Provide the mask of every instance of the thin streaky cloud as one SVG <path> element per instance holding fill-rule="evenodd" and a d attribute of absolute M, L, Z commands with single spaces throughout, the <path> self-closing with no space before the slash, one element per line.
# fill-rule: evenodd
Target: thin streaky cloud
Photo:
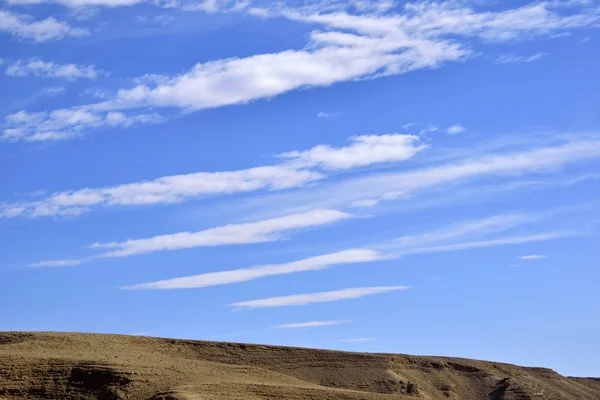
<path fill-rule="evenodd" d="M 516 257 L 522 260 L 534 260 L 545 259 L 548 257 L 545 255 L 537 255 L 533 254 L 535 255 L 527 255 Z"/>
<path fill-rule="evenodd" d="M 436 132 L 440 129 L 439 128 L 438 126 L 434 124 L 431 124 L 420 130 L 419 135 L 425 135 L 429 133 Z"/>
<path fill-rule="evenodd" d="M 386 163 L 404 161 L 413 157 L 419 152 L 427 149 L 428 145 L 420 143 L 419 136 L 400 134 L 388 134 L 384 135 L 372 135 L 356 136 L 351 138 L 353 143 L 349 146 L 338 148 L 333 148 L 327 145 L 314 146 L 311 150 L 287 152 L 277 156 L 291 161 L 292 165 L 303 167 L 321 167 L 328 170 L 348 169 L 381 163 Z"/>
<path fill-rule="evenodd" d="M 5 74 L 14 77 L 23 77 L 32 76 L 46 78 L 59 78 L 68 80 L 85 79 L 95 79 L 104 72 L 91 65 L 59 64 L 52 62 L 44 61 L 38 58 L 32 58 L 28 60 L 19 60 L 6 67 Z"/>
<path fill-rule="evenodd" d="M 355 201 L 349 204 L 350 209 L 351 208 L 368 208 L 376 206 L 379 202 L 379 200 L 373 199 L 363 199 L 365 200 L 361 200 Z"/>
<path fill-rule="evenodd" d="M 212 196 L 251 192 L 261 190 L 279 191 L 304 186 L 326 178 L 325 174 L 314 168 L 335 169 L 346 169 L 382 163 L 398 162 L 408 160 L 429 146 L 420 143 L 418 138 L 412 135 L 386 134 L 351 137 L 352 145 L 337 147 L 319 145 L 305 151 L 294 151 L 280 154 L 279 159 L 286 159 L 279 165 L 257 167 L 235 171 L 201 172 L 161 177 L 153 180 L 136 182 L 114 186 L 64 191 L 54 193 L 38 201 L 8 203 L 0 204 L 0 217 L 11 218 L 19 216 L 31 217 L 56 216 L 66 215 L 71 216 L 89 212 L 95 207 L 112 207 L 126 205 L 144 205 L 162 203 L 175 203 L 199 196 Z M 29 120 L 33 125 L 36 119 L 28 114 L 16 113 L 9 117 L 15 120 Z M 116 125 L 124 125 L 128 119 L 125 115 L 112 115 L 111 122 Z M 92 115 L 67 115 L 60 117 L 67 120 L 85 118 L 90 118 L 90 124 L 94 120 Z M 101 124 L 107 121 L 97 121 Z"/>
<path fill-rule="evenodd" d="M 70 210 L 83 208 L 82 212 L 90 212 L 92 207 L 111 207 L 129 205 L 143 205 L 165 203 L 176 203 L 200 196 L 212 196 L 254 191 L 262 189 L 271 190 L 282 190 L 301 186 L 324 178 L 324 175 L 316 171 L 303 170 L 282 166 L 266 166 L 234 171 L 212 172 L 200 172 L 187 174 L 166 176 L 148 181 L 143 181 L 107 187 L 80 189 L 54 193 L 40 201 L 20 203 L 5 203 L 0 210 L 14 210 L 11 214 L 4 217 L 25 216 L 30 217 L 59 216 Z"/>
<path fill-rule="evenodd" d="M 394 201 L 416 193 L 450 184 L 469 184 L 478 179 L 494 177 L 516 176 L 531 173 L 538 175 L 555 171 L 568 165 L 579 164 L 600 158 L 600 140 L 578 139 L 558 145 L 534 148 L 530 150 L 506 152 L 481 156 L 410 170 L 405 172 L 377 173 L 349 178 L 341 181 L 323 184 L 308 191 L 303 191 L 290 194 L 271 195 L 257 199 L 255 205 L 258 208 L 280 209 L 296 211 L 313 208 L 317 205 L 321 207 L 342 208 L 368 198 L 370 206 L 383 201 Z"/>
<path fill-rule="evenodd" d="M 90 128 L 111 127 L 129 128 L 145 124 L 156 124 L 164 122 L 165 118 L 156 113 L 126 113 L 119 111 L 112 111 L 101 113 L 79 109 L 60 109 L 49 112 L 42 111 L 36 112 L 28 112 L 23 110 L 6 116 L 4 125 L 5 127 L 0 136 L 0 141 L 15 142 L 23 141 L 28 142 L 37 142 L 61 140 L 66 140 L 81 136 L 84 129 Z"/>
<path fill-rule="evenodd" d="M 33 5 L 47 3 L 55 3 L 74 8 L 78 10 L 93 7 L 103 6 L 110 7 L 116 7 L 129 6 L 146 1 L 144 0 L 7 0 L 7 3 L 13 5 Z"/>
<path fill-rule="evenodd" d="M 332 302 L 336 301 L 361 298 L 365 296 L 389 292 L 409 289 L 409 286 L 381 286 L 377 287 L 372 287 L 350 288 L 326 292 L 290 295 L 254 300 L 238 302 L 228 305 L 233 307 L 253 309 L 254 308 L 267 308 L 289 306 L 301 306 L 316 303 Z"/>
<path fill-rule="evenodd" d="M 333 118 L 341 115 L 343 113 L 339 112 L 322 112 L 324 111 L 317 113 L 317 117 L 322 118 Z"/>
<path fill-rule="evenodd" d="M 481 236 L 504 231 L 524 224 L 536 222 L 539 218 L 534 216 L 519 214 L 503 214 L 476 220 L 472 220 L 454 224 L 445 228 L 441 228 L 421 234 L 411 235 L 406 235 L 399 238 L 395 239 L 395 245 L 399 247 L 408 249 L 436 243 L 442 243 L 451 240 L 455 240 L 471 236 Z"/>
<path fill-rule="evenodd" d="M 452 134 L 458 134 L 463 132 L 466 131 L 466 127 L 465 129 L 461 124 L 456 124 L 446 129 L 447 133 Z"/>
<path fill-rule="evenodd" d="M 398 257 L 411 254 L 422 254 L 455 251 L 506 245 L 545 241 L 576 236 L 583 236 L 584 232 L 564 232 L 558 231 L 556 232 L 540 233 L 536 234 L 504 237 L 482 241 L 474 241 L 427 247 L 422 247 L 406 250 L 402 250 L 389 256 L 394 256 Z"/>
<path fill-rule="evenodd" d="M 76 107 L 65 111 L 88 111 L 103 112 L 129 109 L 174 107 L 189 111 L 214 108 L 272 98 L 284 93 L 308 87 L 327 87 L 336 83 L 404 74 L 417 70 L 437 68 L 449 63 L 463 61 L 474 56 L 475 52 L 471 47 L 472 37 L 495 42 L 526 40 L 538 37 L 547 37 L 596 25 L 600 19 L 600 13 L 594 7 L 583 7 L 580 2 L 559 5 L 555 2 L 535 2 L 525 6 L 498 12 L 488 11 L 477 12 L 460 1 L 409 3 L 398 12 L 356 15 L 343 10 L 311 9 L 274 6 L 268 9 L 248 8 L 250 14 L 263 18 L 282 17 L 299 22 L 320 25 L 321 29 L 311 32 L 309 41 L 303 49 L 287 49 L 277 53 L 257 54 L 246 57 L 213 60 L 197 64 L 183 73 L 164 77 L 160 82 L 145 83 L 118 90 L 114 96 L 101 102 Z M 98 5 L 109 3 L 116 5 L 138 0 L 93 0 Z M 207 1 L 201 4 L 214 5 L 214 1 Z M 32 129 L 31 135 L 42 133 Z M 211 8 L 200 7 L 206 12 Z M 38 2 L 43 0 L 20 0 Z M 68 0 L 74 2 L 91 0 Z M 84 126 L 82 131 L 93 126 Z"/>
<path fill-rule="evenodd" d="M 309 271 L 322 270 L 336 265 L 362 263 L 371 262 L 386 259 L 385 255 L 374 250 L 364 249 L 351 249 L 334 253 L 312 257 L 288 263 L 266 265 L 240 269 L 202 274 L 128 286 L 123 287 L 123 289 L 173 289 L 198 288 L 244 282 L 264 277 Z"/>
<path fill-rule="evenodd" d="M 317 327 L 337 325 L 352 322 L 349 320 L 334 320 L 332 321 L 314 321 L 298 323 L 294 323 L 284 324 L 272 326 L 272 328 L 295 329 L 301 329 Z"/>
<path fill-rule="evenodd" d="M 95 243 L 89 247 L 94 248 L 117 249 L 78 260 L 80 263 L 99 258 L 125 257 L 140 254 L 162 251 L 169 251 L 201 247 L 213 247 L 229 245 L 252 244 L 279 241 L 287 231 L 311 228 L 330 224 L 354 217 L 353 215 L 336 210 L 324 209 L 318 209 L 307 212 L 292 214 L 281 217 L 247 223 L 226 225 L 195 232 L 182 232 L 139 239 L 131 239 L 123 242 Z M 63 261 L 44 261 L 35 263 L 39 266 L 65 262 Z"/>
<path fill-rule="evenodd" d="M 71 266 L 75 266 L 80 264 L 84 262 L 86 260 L 80 259 L 71 259 L 69 260 L 60 260 L 48 261 L 44 261 L 28 264 L 29 267 L 56 267 Z"/>
<path fill-rule="evenodd" d="M 403 236 L 394 240 L 372 246 L 390 252 L 390 254 L 385 254 L 375 250 L 362 248 L 352 249 L 312 257 L 287 263 L 267 265 L 201 274 L 121 287 L 123 289 L 175 289 L 198 288 L 243 282 L 264 277 L 325 269 L 337 265 L 373 262 L 394 259 L 404 255 L 489 247 L 554 239 L 562 234 L 543 234 L 494 238 L 484 241 L 464 240 L 484 237 L 538 221 L 545 216 L 551 216 L 560 211 L 555 210 L 539 216 L 534 216 L 519 214 L 504 214 L 452 224 L 448 226 L 417 234 Z M 530 259 L 543 256 L 524 256 Z"/>
<path fill-rule="evenodd" d="M 505 64 L 526 63 L 530 63 L 541 59 L 549 55 L 548 53 L 540 53 L 542 52 L 529 56 L 519 56 L 512 54 L 506 54 L 498 56 L 494 61 L 497 64 Z"/>
<path fill-rule="evenodd" d="M 85 29 L 73 27 L 67 23 L 51 17 L 41 20 L 35 20 L 29 15 L 12 13 L 4 10 L 0 10 L 0 33 L 4 32 L 21 39 L 30 40 L 36 42 L 43 42 L 61 39 L 67 37 L 80 37 L 89 35 L 89 31 Z"/>

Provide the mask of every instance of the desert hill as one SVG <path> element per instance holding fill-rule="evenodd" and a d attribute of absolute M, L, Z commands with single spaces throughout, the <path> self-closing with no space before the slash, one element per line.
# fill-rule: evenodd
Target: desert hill
<path fill-rule="evenodd" d="M 270 399 L 383 400 L 406 399 L 508 400 L 519 399 L 600 399 L 600 379 L 565 377 L 549 369 L 520 367 L 507 364 L 456 358 L 412 356 L 397 354 L 372 354 L 244 344 L 166 339 L 118 335 L 59 333 L 29 333 L 7 332 L 0 334 L 0 400 L 33 399 L 114 400 L 121 399 L 144 400 L 203 400 L 224 399 L 257 400 Z"/>

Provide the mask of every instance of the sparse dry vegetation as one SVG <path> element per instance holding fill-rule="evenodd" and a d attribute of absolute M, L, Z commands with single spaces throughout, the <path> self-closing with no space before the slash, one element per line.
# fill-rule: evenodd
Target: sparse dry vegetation
<path fill-rule="evenodd" d="M 493 362 L 441 357 L 427 357 L 392 354 L 370 354 L 283 347 L 114 335 L 62 333 L 13 333 L 0 333 L 0 399 L 134 400 L 301 399 L 349 400 L 440 399 L 472 400 L 561 399 L 600 399 L 600 380 L 591 378 L 569 378 L 545 368 L 527 368 Z"/>

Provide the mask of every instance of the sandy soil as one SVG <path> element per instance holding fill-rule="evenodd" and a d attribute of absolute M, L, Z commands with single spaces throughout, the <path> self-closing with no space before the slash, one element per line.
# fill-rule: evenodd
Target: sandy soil
<path fill-rule="evenodd" d="M 409 399 L 503 400 L 524 399 L 600 399 L 600 379 L 565 377 L 549 369 L 520 367 L 507 364 L 456 358 L 411 356 L 407 355 L 355 353 L 284 347 L 166 339 L 118 335 L 63 333 L 27 333 L 9 332 L 0 334 L 0 399 L 155 400 L 205 400 L 228 399 L 251 400 L 275 399 L 378 400 Z"/>

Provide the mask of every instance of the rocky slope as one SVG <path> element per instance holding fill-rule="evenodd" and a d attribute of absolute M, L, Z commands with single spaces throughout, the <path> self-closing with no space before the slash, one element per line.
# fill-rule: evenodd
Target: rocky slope
<path fill-rule="evenodd" d="M 565 377 L 549 369 L 520 367 L 507 364 L 454 358 L 412 356 L 396 354 L 367 354 L 296 348 L 113 335 L 62 333 L 11 333 L 0 333 L 0 399 L 97 399 L 106 400 L 129 399 L 135 400 L 290 399 L 342 399 L 346 400 L 441 399 L 479 400 L 554 399 L 600 399 L 600 379 Z"/>

